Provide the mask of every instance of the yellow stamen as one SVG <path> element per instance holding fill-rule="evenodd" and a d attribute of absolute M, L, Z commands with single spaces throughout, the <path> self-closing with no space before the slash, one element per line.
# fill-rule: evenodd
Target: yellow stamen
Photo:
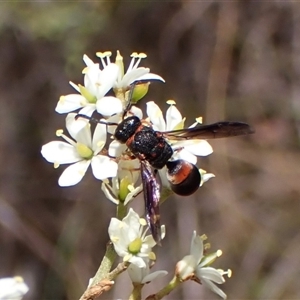
<path fill-rule="evenodd" d="M 140 218 L 140 220 L 139 221 L 142 226 L 146 226 L 147 224 L 146 220 L 144 218 Z"/>
<path fill-rule="evenodd" d="M 205 234 L 204 234 L 200 236 L 201 240 L 204 241 L 208 239 L 207 235 Z"/>
<path fill-rule="evenodd" d="M 63 134 L 63 129 L 58 129 L 56 132 L 56 136 L 61 137 Z"/>
<path fill-rule="evenodd" d="M 170 105 L 176 105 L 176 102 L 175 101 L 170 99 L 171 100 L 167 100 L 166 103 Z"/>
<path fill-rule="evenodd" d="M 230 278 L 232 275 L 232 271 L 233 270 L 229 269 L 228 268 L 227 273 L 228 278 Z"/>
<path fill-rule="evenodd" d="M 142 59 L 142 58 L 146 58 L 148 56 L 144 53 L 140 53 L 136 56 L 138 57 Z"/>
<path fill-rule="evenodd" d="M 96 56 L 100 58 L 110 57 L 112 54 L 112 52 L 110 51 L 107 51 L 103 52 L 96 52 Z"/>
<path fill-rule="evenodd" d="M 148 257 L 150 258 L 148 259 L 155 260 L 156 260 L 156 256 L 154 252 L 150 252 Z"/>
<path fill-rule="evenodd" d="M 200 123 L 201 125 L 203 121 L 203 118 L 202 117 L 198 117 L 197 119 L 196 117 L 196 122 Z"/>

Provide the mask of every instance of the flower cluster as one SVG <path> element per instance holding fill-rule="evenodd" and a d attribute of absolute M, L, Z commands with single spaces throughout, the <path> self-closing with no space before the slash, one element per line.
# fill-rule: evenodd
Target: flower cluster
<path fill-rule="evenodd" d="M 142 155 L 139 157 L 130 152 L 127 146 L 114 138 L 114 132 L 119 123 L 128 117 L 135 116 L 155 131 L 161 132 L 184 129 L 185 120 L 177 108 L 174 100 L 166 101 L 169 106 L 164 119 L 161 109 L 153 101 L 147 102 L 146 118 L 141 109 L 133 105 L 146 95 L 151 80 L 165 81 L 159 75 L 151 73 L 149 68 L 139 66 L 141 60 L 147 56 L 143 53 L 132 53 L 130 65 L 125 72 L 122 55 L 117 51 L 115 62 L 111 62 L 111 52 L 97 52 L 100 61 L 95 63 L 86 55 L 82 56 L 86 67 L 82 70 L 84 85 L 69 82 L 77 93 L 61 96 L 55 109 L 60 114 L 67 114 L 65 121 L 68 136 L 61 128 L 55 132 L 60 140 L 50 142 L 42 146 L 41 155 L 56 168 L 64 164 L 68 165 L 59 178 L 58 184 L 63 187 L 76 185 L 81 181 L 90 166 L 95 178 L 102 181 L 101 188 L 105 196 L 119 207 L 126 208 L 122 214 L 117 213 L 117 218 L 112 218 L 108 229 L 109 235 L 115 251 L 122 259 L 128 270 L 132 282 L 142 285 L 167 274 L 166 270 L 149 273 L 156 259 L 152 248 L 156 245 L 156 241 L 165 238 L 165 227 L 161 226 L 159 231 L 161 236 L 155 238 L 151 235 L 147 235 L 148 227 L 146 221 L 140 217 L 131 207 L 128 211 L 128 204 L 143 190 L 143 184 L 139 182 Z M 182 281 L 193 279 L 206 285 L 223 298 L 225 294 L 212 282 L 223 283 L 225 273 L 206 266 L 211 262 L 204 254 L 202 241 L 194 232 L 191 248 L 191 254 L 179 262 L 176 269 L 176 277 Z M 166 140 L 171 147 L 171 160 L 181 159 L 196 165 L 198 156 L 206 156 L 212 153 L 213 149 L 207 141 L 199 139 L 179 140 L 171 137 Z M 170 191 L 170 186 L 166 174 L 166 166 L 159 170 L 162 187 Z M 199 169 L 201 177 L 200 186 L 215 175 Z M 159 221 L 159 215 L 155 213 L 151 216 L 147 216 L 148 225 L 152 222 L 156 224 L 156 217 Z M 195 123 L 189 127 L 193 127 L 202 122 L 201 118 L 197 118 Z M 96 126 L 91 126 L 90 121 L 95 122 Z M 154 209 L 150 207 L 148 212 Z"/>
<path fill-rule="evenodd" d="M 117 124 L 122 120 L 124 112 L 128 105 L 128 91 L 134 82 L 149 80 L 158 80 L 164 82 L 163 78 L 156 74 L 150 73 L 150 68 L 138 67 L 141 60 L 147 56 L 142 53 L 133 53 L 131 62 L 126 72 L 124 72 L 123 59 L 118 50 L 115 63 L 110 61 L 111 52 L 96 53 L 102 64 L 95 63 L 86 55 L 82 56 L 86 66 L 83 70 L 84 78 L 84 85 L 69 82 L 78 93 L 61 96 L 55 109 L 59 114 L 67 113 L 66 122 L 67 131 L 72 138 L 65 135 L 62 129 L 56 130 L 56 135 L 66 141 L 53 141 L 43 145 L 41 153 L 47 161 L 53 163 L 56 169 L 62 164 L 71 164 L 62 174 L 59 179 L 59 186 L 71 186 L 80 182 L 90 165 L 95 178 L 103 181 L 102 189 L 111 201 L 118 203 L 119 197 L 117 192 L 120 182 L 114 178 L 122 179 L 127 178 L 130 196 L 126 198 L 126 204 L 131 200 L 133 196 L 140 192 L 141 187 L 133 187 L 138 178 L 138 171 L 132 171 L 129 177 L 123 173 L 125 169 L 130 170 L 121 166 L 126 146 L 114 140 L 110 144 L 106 151 L 107 134 L 113 134 L 115 127 L 106 125 L 112 123 Z M 185 120 L 175 105 L 175 101 L 170 100 L 167 102 L 170 106 L 166 113 L 166 120 L 164 120 L 160 109 L 153 101 L 147 102 L 147 119 L 155 131 L 168 131 L 183 128 Z M 197 156 L 205 156 L 211 154 L 213 150 L 207 141 L 198 139 L 186 141 L 169 141 L 174 151 L 173 159 L 184 159 L 196 165 Z M 95 110 L 102 116 L 92 135 L 88 119 L 78 118 L 76 121 L 75 109 L 81 115 L 90 117 Z M 143 118 L 143 114 L 140 108 L 132 106 L 127 114 Z M 202 180 L 201 185 L 215 175 L 200 170 Z M 160 170 L 163 185 L 168 186 L 165 176 L 165 170 Z M 131 166 L 132 170 L 138 170 L 139 163 L 137 159 Z M 115 96 L 107 95 L 113 89 Z M 111 183 L 106 179 L 111 178 Z M 140 97 L 145 95 L 144 91 Z M 196 125 L 198 121 L 192 125 Z"/>

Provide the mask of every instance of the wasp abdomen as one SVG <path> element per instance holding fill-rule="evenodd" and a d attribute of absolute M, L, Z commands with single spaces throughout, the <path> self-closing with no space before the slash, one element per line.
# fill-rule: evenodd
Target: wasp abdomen
<path fill-rule="evenodd" d="M 166 165 L 168 170 L 167 174 L 167 178 L 170 184 L 172 191 L 177 194 L 183 196 L 187 196 L 193 194 L 199 187 L 201 180 L 201 176 L 199 171 L 197 167 L 189 162 L 184 160 L 176 160 L 174 161 L 169 161 Z"/>

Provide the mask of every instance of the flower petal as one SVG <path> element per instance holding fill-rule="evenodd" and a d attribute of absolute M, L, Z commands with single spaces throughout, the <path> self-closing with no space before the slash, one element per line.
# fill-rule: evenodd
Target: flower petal
<path fill-rule="evenodd" d="M 154 130 L 162 131 L 166 131 L 166 124 L 161 110 L 158 105 L 153 102 L 155 101 L 149 101 L 151 102 L 147 102 L 147 115 L 149 116 L 150 120 L 153 125 Z"/>
<path fill-rule="evenodd" d="M 74 146 L 69 144 L 65 142 L 57 141 L 52 141 L 42 146 L 41 153 L 43 156 L 48 162 L 60 164 L 67 164 L 76 162 L 82 159 L 79 155 Z"/>
<path fill-rule="evenodd" d="M 193 234 L 190 247 L 190 254 L 194 257 L 197 264 L 198 264 L 203 256 L 203 241 L 200 236 L 197 235 L 196 231 L 193 231 Z"/>
<path fill-rule="evenodd" d="M 110 63 L 101 71 L 99 79 L 100 83 L 101 83 L 99 92 L 102 93 L 97 97 L 103 97 L 113 86 L 113 85 L 117 79 L 119 72 L 119 67 L 114 63 Z"/>
<path fill-rule="evenodd" d="M 211 281 L 204 278 L 201 279 L 202 284 L 206 286 L 215 293 L 218 294 L 221 298 L 226 299 L 227 299 L 227 295 L 218 287 L 213 283 Z"/>
<path fill-rule="evenodd" d="M 87 67 L 89 67 L 95 64 L 85 53 L 83 56 L 83 60 L 85 63 Z"/>
<path fill-rule="evenodd" d="M 126 205 L 138 195 L 143 190 L 143 186 L 141 183 L 140 185 L 129 193 L 127 195 L 124 201 L 124 205 Z"/>
<path fill-rule="evenodd" d="M 91 117 L 93 113 L 96 109 L 96 105 L 91 103 L 89 103 L 81 109 L 78 113 L 84 115 Z"/>
<path fill-rule="evenodd" d="M 166 113 L 166 120 L 167 126 L 166 130 L 168 131 L 176 129 L 181 129 L 175 127 L 182 122 L 182 116 L 181 114 L 175 105 L 171 105 L 168 109 Z"/>
<path fill-rule="evenodd" d="M 76 119 L 76 113 L 69 113 L 66 118 L 66 127 L 69 133 L 73 139 L 89 147 L 91 147 L 91 131 L 89 122 L 87 119 L 81 118 Z"/>
<path fill-rule="evenodd" d="M 113 114 L 117 114 L 122 112 L 123 110 L 123 106 L 121 100 L 115 97 L 109 96 L 107 96 L 97 100 L 96 106 L 97 112 L 104 116 L 112 116 Z"/>
<path fill-rule="evenodd" d="M 193 154 L 184 148 L 182 149 L 179 150 L 181 151 L 175 151 L 173 155 L 173 159 L 175 160 L 178 159 L 182 159 L 187 161 L 193 164 L 196 164 L 197 162 L 197 157 Z M 175 149 L 173 148 L 174 151 L 177 147 L 177 143 Z"/>
<path fill-rule="evenodd" d="M 156 245 L 156 241 L 154 239 L 152 235 L 149 235 L 144 238 L 144 243 L 150 248 L 154 247 Z M 166 233 L 166 229 L 165 225 L 162 225 L 161 228 L 161 239 L 164 239 Z"/>
<path fill-rule="evenodd" d="M 97 155 L 92 158 L 91 167 L 92 165 L 92 170 L 94 175 L 97 179 L 102 180 L 107 178 L 114 177 L 117 175 L 118 165 L 117 163 L 108 157 L 103 155 Z"/>
<path fill-rule="evenodd" d="M 140 161 L 137 159 L 120 159 L 119 164 L 118 171 L 118 175 L 119 179 L 123 179 L 123 178 L 127 177 L 132 185 L 134 185 L 138 179 L 140 175 Z"/>
<path fill-rule="evenodd" d="M 116 195 L 114 195 L 113 191 L 111 189 L 109 184 L 105 182 L 102 182 L 101 189 L 103 192 L 106 198 L 111 201 L 115 204 L 117 205 L 119 204 L 119 200 Z"/>
<path fill-rule="evenodd" d="M 123 235 L 124 231 L 128 226 L 121 221 L 116 218 L 112 218 L 109 226 L 108 231 L 110 238 L 110 239 L 114 245 L 114 248 L 117 253 L 120 257 L 125 257 L 128 253 L 128 239 Z"/>
<path fill-rule="evenodd" d="M 132 256 L 129 260 L 129 262 L 135 265 L 140 268 L 145 268 L 146 266 L 146 264 L 143 258 L 136 256 Z"/>
<path fill-rule="evenodd" d="M 159 80 L 163 82 L 165 82 L 165 80 L 160 76 L 156 74 L 152 73 L 148 73 L 138 78 L 137 80 Z"/>
<path fill-rule="evenodd" d="M 191 255 L 188 255 L 186 256 L 176 264 L 176 275 L 180 277 L 183 280 L 187 279 L 188 277 L 192 276 L 195 270 L 197 262 L 196 262 L 195 258 Z"/>
<path fill-rule="evenodd" d="M 108 151 L 109 156 L 114 157 L 120 157 L 122 154 L 127 148 L 128 147 L 124 144 L 121 144 L 121 143 L 115 140 L 114 140 L 110 143 Z"/>
<path fill-rule="evenodd" d="M 149 274 L 144 277 L 141 283 L 143 284 L 148 283 L 158 278 L 160 278 L 165 276 L 169 273 L 168 272 L 164 270 L 160 270 Z"/>
<path fill-rule="evenodd" d="M 199 169 L 199 171 L 201 175 L 201 181 L 200 186 L 201 186 L 210 179 L 215 177 L 216 176 L 212 173 L 203 173 L 203 170 L 201 169 Z"/>
<path fill-rule="evenodd" d="M 225 282 L 225 280 L 219 271 L 214 268 L 210 267 L 200 267 L 196 269 L 196 274 L 198 278 L 205 278 L 216 283 L 221 284 Z"/>
<path fill-rule="evenodd" d="M 98 154 L 101 149 L 103 148 L 106 142 L 107 133 L 106 129 L 107 125 L 98 123 L 94 131 L 92 143 L 92 148 L 95 154 Z"/>
<path fill-rule="evenodd" d="M 109 123 L 113 123 L 117 124 L 122 121 L 123 117 L 123 110 L 122 113 L 116 114 L 112 116 L 107 118 L 106 121 Z M 114 134 L 115 130 L 117 126 L 118 125 L 108 125 L 107 128 L 107 132 L 111 134 Z"/>
<path fill-rule="evenodd" d="M 68 94 L 70 95 L 61 96 L 59 100 L 55 109 L 55 111 L 61 114 L 70 112 L 80 108 L 86 105 L 87 101 L 82 95 L 76 94 Z"/>
<path fill-rule="evenodd" d="M 213 151 L 213 150 L 210 144 L 205 140 L 196 139 L 194 139 L 189 140 L 176 142 L 176 148 L 180 148 L 183 147 L 188 151 L 197 156 L 205 156 L 210 155 Z"/>
<path fill-rule="evenodd" d="M 123 218 L 123 222 L 127 224 L 129 229 L 128 234 L 129 240 L 132 241 L 137 237 L 139 236 L 140 228 L 141 227 L 140 222 L 140 218 L 138 214 L 131 208 L 130 207 L 128 214 Z"/>
<path fill-rule="evenodd" d="M 143 279 L 145 271 L 148 269 L 149 272 L 149 268 L 147 264 L 146 267 L 147 268 L 140 268 L 134 264 L 130 264 L 127 269 L 129 275 L 132 282 L 135 283 L 141 283 Z"/>
<path fill-rule="evenodd" d="M 142 67 L 139 67 L 139 68 L 131 70 L 124 75 L 120 83 L 119 82 L 117 87 L 121 88 L 121 87 L 125 88 L 127 87 L 135 81 L 140 80 L 141 77 L 146 74 L 149 73 L 150 69 Z"/>
<path fill-rule="evenodd" d="M 90 160 L 83 160 L 67 167 L 60 177 L 58 182 L 60 186 L 72 186 L 80 182 L 85 174 L 87 169 L 90 164 Z"/>
<path fill-rule="evenodd" d="M 143 113 L 141 109 L 135 106 L 132 106 L 130 109 L 130 114 L 137 116 L 140 120 L 141 119 L 143 118 Z"/>

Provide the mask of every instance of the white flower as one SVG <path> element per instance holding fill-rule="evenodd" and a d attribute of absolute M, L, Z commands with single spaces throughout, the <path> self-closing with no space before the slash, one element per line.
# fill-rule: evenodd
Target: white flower
<path fill-rule="evenodd" d="M 134 187 L 134 186 L 138 179 L 140 174 L 140 163 L 138 159 L 120 159 L 118 165 L 118 176 L 111 179 L 111 185 L 108 180 L 104 180 L 101 186 L 101 188 L 107 198 L 116 204 L 119 204 L 119 201 L 121 201 L 126 205 L 138 195 L 142 190 L 142 183 L 138 187 Z"/>
<path fill-rule="evenodd" d="M 21 300 L 26 293 L 27 293 L 29 289 L 27 285 L 24 282 L 22 277 L 16 276 L 17 277 L 8 278 L 4 278 L 0 279 L 0 300 Z"/>
<path fill-rule="evenodd" d="M 150 120 L 153 125 L 153 129 L 161 132 L 174 130 L 183 129 L 184 127 L 185 118 L 182 118 L 181 114 L 175 105 L 175 101 L 171 100 L 167 101 L 170 106 L 166 113 L 166 121 L 164 120 L 162 112 L 157 104 L 152 101 L 147 103 L 147 114 Z M 196 139 L 189 140 L 185 140 L 181 141 L 175 140 L 169 140 L 172 147 L 175 151 L 173 157 L 175 159 L 183 159 L 188 161 L 193 164 L 196 164 L 197 160 L 197 156 L 206 156 L 214 152 L 211 146 L 206 140 Z"/>
<path fill-rule="evenodd" d="M 109 226 L 108 231 L 110 239 L 114 245 L 115 250 L 120 257 L 123 257 L 123 261 L 126 261 L 136 265 L 137 267 L 142 268 L 146 267 L 145 259 L 155 260 L 155 255 L 152 251 L 152 249 L 156 244 L 156 243 L 151 235 L 146 236 L 147 229 L 145 230 L 142 228 L 147 225 L 145 220 L 139 218 L 138 214 L 134 212 L 131 207 L 126 217 L 124 217 L 122 221 L 116 218 L 112 218 Z M 162 238 L 163 239 L 165 235 L 165 225 L 161 226 Z"/>
<path fill-rule="evenodd" d="M 119 51 L 117 51 L 116 63 L 119 67 L 119 71 L 117 79 L 114 83 L 114 89 L 127 89 L 132 83 L 136 81 L 147 80 L 159 80 L 164 82 L 163 78 L 156 74 L 151 73 L 149 68 L 142 67 L 138 67 L 141 60 L 142 59 L 147 57 L 147 55 L 143 53 L 137 53 L 135 52 L 131 54 L 132 59 L 127 70 L 124 75 L 124 70 L 123 57 L 121 56 Z M 111 52 L 107 51 L 105 52 L 99 52 L 96 54 L 101 60 L 103 66 L 105 67 L 110 64 L 110 60 Z"/>
<path fill-rule="evenodd" d="M 86 172 L 87 168 L 91 165 L 94 176 L 100 180 L 116 176 L 118 167 L 117 163 L 108 157 L 109 156 L 99 154 L 106 142 L 106 125 L 98 123 L 94 132 L 93 139 L 91 136 L 90 124 L 84 119 L 75 120 L 76 113 L 70 113 L 66 118 L 66 127 L 73 139 L 69 138 L 62 133 L 62 129 L 57 131 L 57 135 L 62 137 L 68 142 L 57 141 L 53 141 L 43 146 L 41 152 L 44 158 L 49 162 L 54 163 L 54 167 L 57 167 L 61 164 L 73 164 L 66 168 L 59 179 L 59 186 L 71 186 L 80 182 Z"/>
<path fill-rule="evenodd" d="M 80 109 L 79 113 L 84 115 L 91 116 L 95 109 L 103 116 L 110 116 L 116 113 L 120 113 L 123 109 L 122 102 L 117 98 L 110 96 L 105 96 L 112 87 L 116 80 L 119 73 L 119 67 L 113 63 L 107 64 L 101 71 L 99 68 L 99 64 L 94 62 L 86 55 L 82 56 L 87 68 L 83 69 L 84 77 L 84 86 L 75 84 L 71 81 L 70 83 L 75 90 L 81 94 L 70 94 L 65 96 L 61 96 L 55 110 L 59 113 L 67 113 L 75 110 Z"/>
<path fill-rule="evenodd" d="M 182 260 L 177 263 L 176 268 L 176 275 L 182 280 L 186 280 L 191 279 L 203 284 L 209 288 L 214 292 L 224 299 L 228 296 L 219 288 L 213 282 L 220 284 L 225 282 L 223 275 L 227 274 L 229 278 L 231 275 L 231 270 L 225 271 L 216 269 L 208 266 L 218 257 L 222 254 L 221 250 L 216 251 L 216 252 L 206 256 L 205 257 L 203 252 L 204 250 L 203 240 L 199 235 L 198 237 L 195 230 L 193 233 L 190 249 L 190 255 L 185 256 Z"/>
<path fill-rule="evenodd" d="M 146 267 L 144 268 L 140 268 L 134 264 L 130 264 L 127 270 L 129 274 L 130 278 L 133 283 L 145 284 L 150 282 L 158 278 L 160 278 L 168 274 L 168 272 L 164 270 L 161 270 L 150 273 L 149 263 L 150 262 L 146 261 Z"/>

